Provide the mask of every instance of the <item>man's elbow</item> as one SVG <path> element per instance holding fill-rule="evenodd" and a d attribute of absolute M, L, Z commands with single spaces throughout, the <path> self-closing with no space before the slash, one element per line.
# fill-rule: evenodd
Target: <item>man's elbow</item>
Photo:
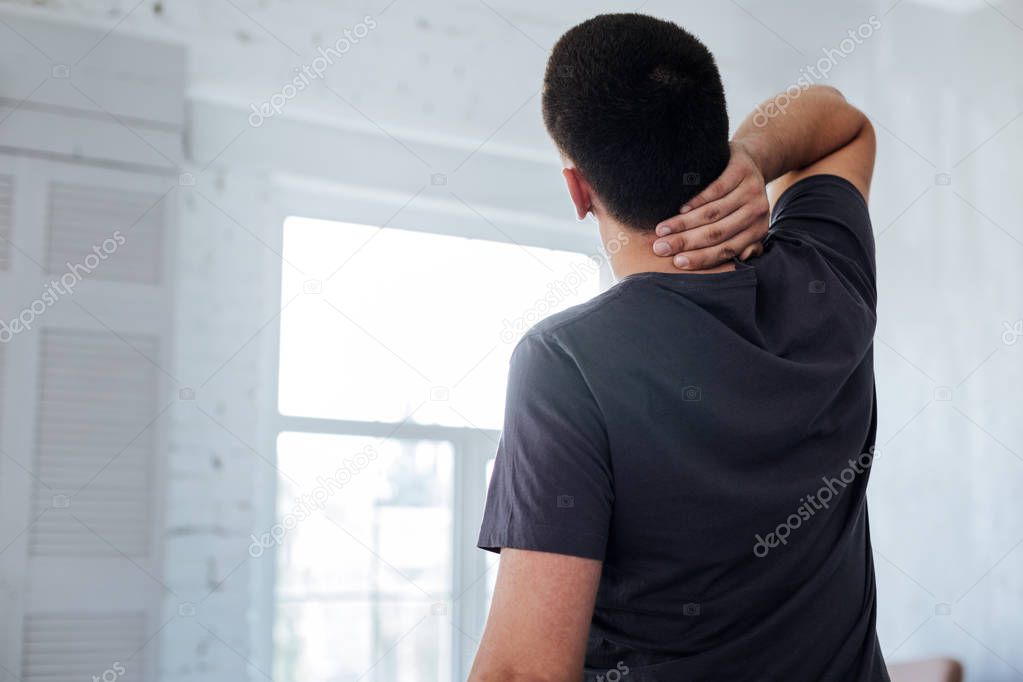
<path fill-rule="evenodd" d="M 876 148 L 876 134 L 872 123 L 867 115 L 861 112 L 862 118 L 862 126 L 858 135 L 868 141 L 872 148 Z"/>
<path fill-rule="evenodd" d="M 812 84 L 807 87 L 807 91 L 811 91 L 817 94 L 834 97 L 844 102 L 846 99 L 842 92 L 837 88 L 833 86 L 824 84 Z"/>
<path fill-rule="evenodd" d="M 875 142 L 875 132 L 872 124 L 868 116 L 854 105 L 848 102 L 836 89 L 835 91 L 841 99 L 841 116 L 835 118 L 850 134 L 846 145 L 856 141 L 873 149 Z"/>

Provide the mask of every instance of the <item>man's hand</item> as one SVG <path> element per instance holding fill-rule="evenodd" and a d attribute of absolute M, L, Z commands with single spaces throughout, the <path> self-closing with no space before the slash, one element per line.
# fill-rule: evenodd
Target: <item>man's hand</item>
<path fill-rule="evenodd" d="M 765 178 L 753 157 L 742 144 L 733 141 L 730 161 L 722 175 L 684 205 L 678 215 L 659 224 L 656 228 L 657 239 L 653 244 L 654 253 L 660 256 L 673 256 L 675 266 L 684 270 L 698 270 L 717 266 L 737 256 L 744 260 L 762 252 L 762 241 L 768 231 L 770 209 L 765 187 Z"/>
<path fill-rule="evenodd" d="M 773 101 L 757 107 L 742 123 L 733 138 L 731 159 L 723 174 L 681 209 L 681 214 L 658 225 L 653 248 L 657 256 L 674 257 L 675 266 L 685 270 L 698 270 L 717 266 L 739 254 L 743 260 L 762 251 L 761 241 L 767 234 L 770 208 L 764 184 L 770 184 L 775 197 L 801 178 L 817 174 L 832 174 L 846 179 L 860 191 L 864 198 L 868 198 L 875 154 L 874 132 L 867 117 L 847 102 L 839 91 L 829 86 L 814 85 L 804 89 L 782 114 L 764 118 L 763 112 Z"/>

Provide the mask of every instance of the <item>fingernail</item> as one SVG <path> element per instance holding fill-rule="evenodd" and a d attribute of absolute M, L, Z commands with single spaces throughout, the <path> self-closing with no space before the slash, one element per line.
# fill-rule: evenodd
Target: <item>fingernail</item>
<path fill-rule="evenodd" d="M 663 256 L 668 254 L 671 250 L 670 246 L 667 242 L 658 240 L 654 242 L 653 246 L 653 250 L 655 254 Z"/>
<path fill-rule="evenodd" d="M 690 263 L 689 259 L 683 255 L 677 255 L 674 259 L 674 263 L 676 267 L 683 268 L 687 268 Z"/>
<path fill-rule="evenodd" d="M 684 214 L 690 211 L 692 209 L 687 205 L 683 205 L 679 213 Z"/>
<path fill-rule="evenodd" d="M 671 230 L 668 226 L 664 225 L 658 225 L 655 229 L 655 233 L 659 236 L 665 236 L 669 234 Z"/>

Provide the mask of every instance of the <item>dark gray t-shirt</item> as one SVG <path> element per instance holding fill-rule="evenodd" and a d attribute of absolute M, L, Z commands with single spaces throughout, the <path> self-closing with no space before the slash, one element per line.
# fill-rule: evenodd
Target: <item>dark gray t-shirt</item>
<path fill-rule="evenodd" d="M 516 347 L 511 363 L 504 428 L 487 499 L 479 546 L 489 550 L 511 547 L 600 559 L 603 567 L 586 655 L 587 680 L 616 671 L 628 681 L 692 682 L 708 680 L 869 681 L 888 680 L 875 632 L 875 586 L 865 495 L 877 426 L 872 351 L 876 301 L 874 244 L 866 203 L 851 183 L 832 175 L 817 175 L 796 183 L 777 201 L 763 255 L 729 272 L 706 275 L 647 273 L 630 276 L 591 301 L 551 317 L 534 327 Z"/>

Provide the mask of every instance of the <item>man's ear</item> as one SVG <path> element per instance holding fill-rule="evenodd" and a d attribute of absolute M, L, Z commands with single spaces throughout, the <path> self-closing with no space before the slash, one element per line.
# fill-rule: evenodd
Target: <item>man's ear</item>
<path fill-rule="evenodd" d="M 562 170 L 569 194 L 576 209 L 578 219 L 583 220 L 592 208 L 591 190 L 587 182 L 575 167 L 567 167 Z"/>

